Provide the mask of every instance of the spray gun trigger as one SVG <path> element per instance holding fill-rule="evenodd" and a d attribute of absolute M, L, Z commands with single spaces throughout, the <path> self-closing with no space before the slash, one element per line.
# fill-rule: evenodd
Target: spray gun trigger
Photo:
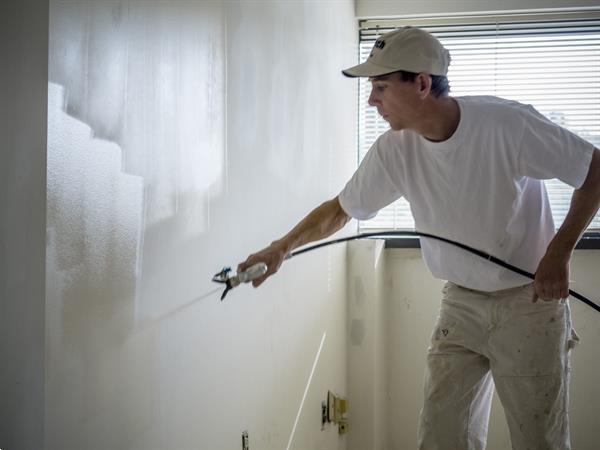
<path fill-rule="evenodd" d="M 231 287 L 229 283 L 227 283 L 227 285 L 221 296 L 220 300 L 223 301 L 228 292 L 231 290 Z"/>

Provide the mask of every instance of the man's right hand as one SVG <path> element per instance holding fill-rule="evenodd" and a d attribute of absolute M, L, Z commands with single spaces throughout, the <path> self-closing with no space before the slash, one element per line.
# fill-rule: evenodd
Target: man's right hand
<path fill-rule="evenodd" d="M 263 275 L 253 280 L 252 284 L 255 288 L 259 286 L 270 276 L 277 272 L 287 255 L 286 248 L 282 241 L 274 241 L 272 244 L 256 253 L 252 254 L 243 262 L 237 265 L 237 274 L 256 264 L 262 262 L 267 265 L 267 272 Z"/>

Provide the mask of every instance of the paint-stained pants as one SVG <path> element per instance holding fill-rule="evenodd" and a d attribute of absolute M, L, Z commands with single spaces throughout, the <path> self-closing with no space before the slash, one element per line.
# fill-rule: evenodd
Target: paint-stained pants
<path fill-rule="evenodd" d="M 579 339 L 572 328 L 568 301 L 532 301 L 533 285 L 487 293 L 463 288 L 448 282 L 444 287 L 440 315 L 434 329 L 427 357 L 427 369 L 425 377 L 425 402 L 421 413 L 418 436 L 419 450 L 477 450 L 485 448 L 491 402 L 495 384 L 507 418 L 513 450 L 570 450 L 568 411 L 568 390 L 570 366 L 570 350 Z"/>

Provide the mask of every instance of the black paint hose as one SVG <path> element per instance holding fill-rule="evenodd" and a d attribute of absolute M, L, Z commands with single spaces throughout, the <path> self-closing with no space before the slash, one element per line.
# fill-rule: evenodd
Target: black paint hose
<path fill-rule="evenodd" d="M 288 255 L 287 259 L 323 247 L 343 242 L 360 239 L 392 236 L 399 237 L 425 237 L 445 242 L 463 249 L 480 257 L 523 276 L 531 279 L 535 279 L 535 275 L 486 253 L 463 244 L 444 238 L 426 233 L 406 231 L 384 231 L 378 232 L 365 233 L 324 242 L 303 248 L 299 250 L 292 252 Z M 600 313 L 600 306 L 577 292 L 573 290 L 569 289 L 569 294 Z"/>

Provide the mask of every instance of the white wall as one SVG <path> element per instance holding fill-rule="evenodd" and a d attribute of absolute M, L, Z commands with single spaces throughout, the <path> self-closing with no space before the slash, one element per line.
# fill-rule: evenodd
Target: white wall
<path fill-rule="evenodd" d="M 48 27 L 48 4 L 44 0 L 0 1 L 0 331 L 0 449 L 39 449 L 43 447 L 44 409 L 44 310 L 46 185 L 46 110 Z"/>
<path fill-rule="evenodd" d="M 588 7 L 599 7 L 598 0 L 488 0 L 401 0 L 356 0 L 356 14 L 358 18 L 364 18 L 373 17 L 377 18 L 395 16 L 471 12 L 496 11 L 512 11 L 532 9 Z"/>
<path fill-rule="evenodd" d="M 423 400 L 423 381 L 426 351 L 439 308 L 443 282 L 432 278 L 423 261 L 419 249 L 385 249 L 385 284 L 390 287 L 385 304 L 389 333 L 389 391 L 390 395 L 388 433 L 391 449 L 414 448 L 419 413 Z M 596 383 L 600 374 L 600 362 L 597 357 L 597 344 L 600 340 L 600 314 L 575 299 L 570 299 L 574 326 L 581 338 L 581 343 L 574 349 L 572 357 L 571 405 L 570 409 L 572 445 L 577 450 L 595 450 L 598 446 L 597 412 L 600 407 L 600 389 Z M 574 253 L 571 265 L 571 288 L 599 303 L 600 281 L 597 276 L 600 263 L 600 250 L 579 250 Z M 488 440 L 488 450 L 504 450 L 510 447 L 508 430 L 500 402 L 495 394 L 492 410 Z"/>
<path fill-rule="evenodd" d="M 347 256 L 348 348 L 347 352 L 348 394 L 351 407 L 348 450 L 385 450 L 391 448 L 388 433 L 389 363 L 389 329 L 387 296 L 389 289 L 385 277 L 386 272 L 384 252 L 385 240 L 349 241 Z"/>
<path fill-rule="evenodd" d="M 241 431 L 249 430 L 251 449 L 344 449 L 347 441 L 331 425 L 321 432 L 320 407 L 328 389 L 346 395 L 345 246 L 331 248 L 286 262 L 279 274 L 256 291 L 246 286 L 233 290 L 223 303 L 209 278 L 224 265 L 233 265 L 283 234 L 313 207 L 338 193 L 355 165 L 356 83 L 341 76 L 340 69 L 355 63 L 357 49 L 353 2 L 271 1 L 267 2 L 143 1 L 51 1 L 50 20 L 47 270 L 47 360 L 46 449 L 165 449 L 234 450 L 241 447 Z"/>

